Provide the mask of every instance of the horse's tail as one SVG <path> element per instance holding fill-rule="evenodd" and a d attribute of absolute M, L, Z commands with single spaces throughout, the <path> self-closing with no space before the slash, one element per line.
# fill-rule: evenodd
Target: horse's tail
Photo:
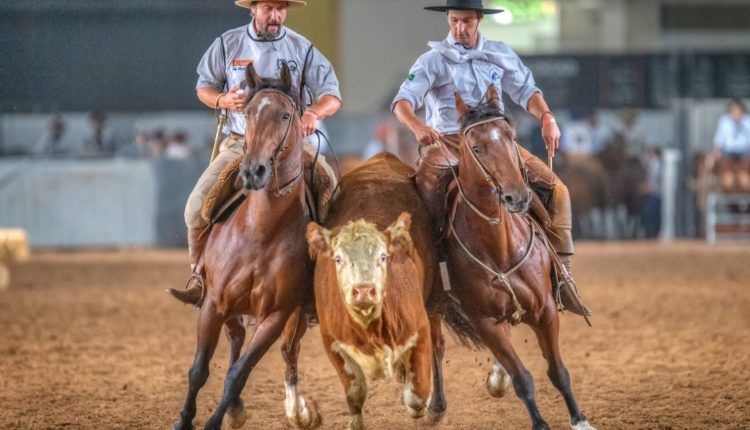
<path fill-rule="evenodd" d="M 475 328 L 464 312 L 457 300 L 452 297 L 447 301 L 443 311 L 443 318 L 451 333 L 464 347 L 482 349 L 484 345 L 482 340 Z"/>

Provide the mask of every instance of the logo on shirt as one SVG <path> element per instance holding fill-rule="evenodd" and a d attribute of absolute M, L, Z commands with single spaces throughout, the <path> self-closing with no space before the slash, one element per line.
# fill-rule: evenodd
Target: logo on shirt
<path fill-rule="evenodd" d="M 245 69 L 248 65 L 253 63 L 255 61 L 252 59 L 233 59 L 231 65 L 232 70 L 240 70 Z"/>
<path fill-rule="evenodd" d="M 415 76 L 414 74 L 409 74 L 407 78 L 407 80 L 412 81 L 414 80 Z"/>
<path fill-rule="evenodd" d="M 500 80 L 502 76 L 502 72 L 498 69 L 492 69 L 489 74 L 490 79 L 493 84 L 498 85 L 500 84 Z"/>
<path fill-rule="evenodd" d="M 279 59 L 277 63 L 278 70 L 281 70 L 284 63 L 286 63 L 289 69 L 292 74 L 296 74 L 298 69 L 298 67 L 297 63 L 293 60 L 289 60 Z"/>

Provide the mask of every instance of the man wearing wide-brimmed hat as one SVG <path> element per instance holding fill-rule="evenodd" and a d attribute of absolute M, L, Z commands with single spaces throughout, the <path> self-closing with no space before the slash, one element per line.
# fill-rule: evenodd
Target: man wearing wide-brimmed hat
<path fill-rule="evenodd" d="M 185 211 L 185 220 L 188 227 L 189 254 L 193 270 L 203 251 L 208 234 L 201 234 L 207 225 L 200 215 L 204 200 L 225 167 L 243 153 L 243 149 L 246 120 L 242 110 L 245 100 L 245 68 L 250 63 L 261 77 L 278 77 L 282 64 L 286 63 L 291 71 L 295 94 L 300 94 L 301 103 L 307 107 L 302 116 L 302 128 L 305 136 L 313 133 L 319 121 L 336 113 L 342 104 L 338 81 L 332 65 L 307 39 L 284 25 L 288 9 L 305 7 L 306 0 L 236 0 L 235 5 L 251 10 L 253 18 L 249 24 L 226 32 L 214 41 L 202 58 L 197 68 L 199 78 L 195 89 L 201 102 L 213 110 L 226 109 L 230 114 L 222 132 L 227 136 L 221 143 L 219 153 L 199 179 L 188 199 Z M 178 299 L 187 303 L 198 304 L 202 296 L 202 275 L 194 272 L 185 290 L 174 293 Z"/>
<path fill-rule="evenodd" d="M 457 157 L 459 127 L 455 105 L 454 92 L 458 92 L 468 105 L 478 105 L 490 84 L 500 92 L 505 91 L 512 100 L 540 120 L 545 143 L 552 154 L 559 147 L 560 131 L 540 89 L 536 85 L 531 72 L 509 46 L 502 42 L 487 40 L 481 36 L 478 27 L 485 14 L 500 14 L 504 10 L 484 8 L 481 0 L 448 0 L 444 6 L 425 7 L 427 10 L 445 12 L 450 31 L 446 39 L 438 42 L 429 42 L 430 50 L 418 58 L 396 96 L 391 107 L 398 120 L 411 130 L 421 145 L 425 145 L 427 157 L 434 157 L 433 162 L 421 162 L 417 174 L 417 183 L 421 196 L 441 222 L 445 190 L 437 185 L 446 182 L 441 180 L 449 171 L 435 167 L 442 159 L 442 151 L 432 145 L 442 140 Z M 567 188 L 545 163 L 520 146 L 520 153 L 527 167 L 529 180 L 534 189 L 545 189 L 549 195 L 548 211 L 553 222 L 547 234 L 570 273 L 570 258 L 574 251 L 571 230 L 571 215 L 570 200 Z M 587 313 L 585 309 L 576 306 L 578 301 L 565 296 L 575 293 L 564 287 L 562 291 L 563 302 L 574 313 Z M 426 125 L 415 114 L 415 110 L 424 105 L 426 109 Z"/>

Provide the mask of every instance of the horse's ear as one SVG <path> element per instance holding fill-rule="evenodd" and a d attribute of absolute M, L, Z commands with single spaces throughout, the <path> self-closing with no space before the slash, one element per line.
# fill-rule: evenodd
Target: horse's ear
<path fill-rule="evenodd" d="M 320 255 L 324 255 L 330 253 L 330 241 L 332 233 L 328 230 L 314 222 L 310 222 L 307 227 L 306 233 L 306 237 L 309 247 L 309 252 L 312 259 L 315 260 Z"/>
<path fill-rule="evenodd" d="M 413 248 L 413 242 L 409 233 L 412 219 L 410 213 L 406 212 L 402 212 L 397 219 L 386 230 L 386 236 L 388 239 L 388 251 L 391 256 L 397 259 L 402 256 L 410 256 Z"/>
<path fill-rule="evenodd" d="M 458 118 L 462 117 L 464 114 L 468 109 L 468 107 L 458 92 L 454 92 L 455 101 L 456 107 L 458 114 Z"/>
<path fill-rule="evenodd" d="M 490 84 L 485 94 L 485 99 L 488 104 L 497 109 L 500 109 L 500 97 L 494 85 L 495 84 Z"/>
<path fill-rule="evenodd" d="M 281 72 L 280 77 L 281 82 L 290 89 L 292 86 L 292 79 L 290 70 L 287 63 L 286 62 L 282 62 Z"/>
<path fill-rule="evenodd" d="M 255 88 L 261 81 L 261 77 L 257 73 L 252 64 L 252 62 L 246 66 L 246 82 L 249 88 Z"/>

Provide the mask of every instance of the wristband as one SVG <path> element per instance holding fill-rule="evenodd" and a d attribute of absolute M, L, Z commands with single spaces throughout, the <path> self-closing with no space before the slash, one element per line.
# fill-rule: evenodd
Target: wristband
<path fill-rule="evenodd" d="M 304 113 L 306 114 L 309 113 L 315 116 L 316 121 L 318 121 L 320 120 L 320 116 L 315 110 L 311 109 L 307 109 Z"/>
<path fill-rule="evenodd" d="M 540 118 L 541 124 L 541 126 L 544 127 L 550 124 L 556 124 L 556 120 L 552 112 L 547 112 L 543 113 L 541 119 Z M 549 115 L 549 118 L 546 117 Z"/>
<path fill-rule="evenodd" d="M 215 110 L 218 110 L 219 108 L 219 103 L 222 97 L 223 97 L 227 94 L 225 93 L 221 93 L 217 98 L 215 104 Z"/>

